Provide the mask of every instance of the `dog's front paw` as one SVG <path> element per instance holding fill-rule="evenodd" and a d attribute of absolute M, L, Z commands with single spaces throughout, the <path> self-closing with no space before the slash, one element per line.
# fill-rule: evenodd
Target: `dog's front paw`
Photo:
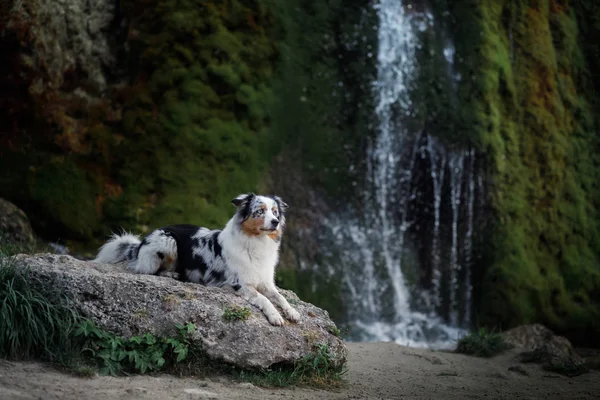
<path fill-rule="evenodd" d="M 272 314 L 266 315 L 268 320 L 272 325 L 277 326 L 283 326 L 285 322 L 284 318 L 278 313 L 274 313 Z"/>
<path fill-rule="evenodd" d="M 292 308 L 289 308 L 285 310 L 284 313 L 287 319 L 291 321 L 296 323 L 300 321 L 300 316 L 299 312 Z"/>

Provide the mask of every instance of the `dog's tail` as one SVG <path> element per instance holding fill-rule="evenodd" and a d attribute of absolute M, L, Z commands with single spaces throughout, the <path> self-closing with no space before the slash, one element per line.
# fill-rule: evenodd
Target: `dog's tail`
<path fill-rule="evenodd" d="M 110 240 L 105 243 L 99 250 L 97 257 L 92 261 L 99 263 L 115 264 L 127 261 L 134 261 L 137 257 L 138 249 L 141 243 L 140 238 L 136 235 L 125 232 L 121 234 L 113 234 Z"/>

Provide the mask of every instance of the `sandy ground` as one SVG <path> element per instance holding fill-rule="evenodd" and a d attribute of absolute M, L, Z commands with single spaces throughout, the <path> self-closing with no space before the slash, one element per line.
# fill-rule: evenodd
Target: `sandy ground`
<path fill-rule="evenodd" d="M 83 400 L 88 399 L 266 399 L 453 399 L 600 399 L 600 371 L 594 371 L 575 378 L 569 378 L 544 371 L 537 365 L 520 364 L 525 369 L 522 373 L 510 371 L 509 367 L 516 365 L 514 352 L 488 360 L 449 353 L 407 348 L 391 343 L 349 343 L 349 371 L 341 388 L 334 391 L 325 391 L 306 388 L 293 388 L 281 389 L 259 388 L 247 383 L 234 382 L 224 378 L 199 379 L 187 378 L 182 379 L 167 375 L 150 376 L 78 378 L 58 371 L 44 364 L 0 361 L 0 400 L 41 399 Z"/>

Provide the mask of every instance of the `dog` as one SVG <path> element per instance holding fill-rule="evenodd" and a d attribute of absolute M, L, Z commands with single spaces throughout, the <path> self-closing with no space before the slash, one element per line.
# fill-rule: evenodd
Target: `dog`
<path fill-rule="evenodd" d="M 128 269 L 134 273 L 172 276 L 183 281 L 193 282 L 209 286 L 230 287 L 239 295 L 261 310 L 272 325 L 281 326 L 285 321 L 274 305 L 281 307 L 284 316 L 292 322 L 300 322 L 300 315 L 278 291 L 274 281 L 275 269 L 278 262 L 280 245 L 286 220 L 284 215 L 289 206 L 278 196 L 266 196 L 247 193 L 235 197 L 231 203 L 238 209 L 222 230 L 213 230 L 193 225 L 177 225 L 167 226 L 154 230 L 141 241 L 139 236 L 128 233 L 116 234 L 100 248 L 94 262 L 112 264 L 128 262 Z"/>

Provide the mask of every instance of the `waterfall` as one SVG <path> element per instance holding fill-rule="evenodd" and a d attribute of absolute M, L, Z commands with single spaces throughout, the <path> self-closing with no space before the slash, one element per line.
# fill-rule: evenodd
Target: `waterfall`
<path fill-rule="evenodd" d="M 441 348 L 452 346 L 470 322 L 471 292 L 471 276 L 476 200 L 482 189 L 481 176 L 477 173 L 476 154 L 472 148 L 449 147 L 441 138 L 444 132 L 428 132 L 426 128 L 416 130 L 409 122 L 416 110 L 410 95 L 417 89 L 414 79 L 418 72 L 416 52 L 420 48 L 419 35 L 434 25 L 433 16 L 425 11 L 415 11 L 398 0 L 381 0 L 374 6 L 379 22 L 378 31 L 377 76 L 373 85 L 374 109 L 377 125 L 367 151 L 366 181 L 361 210 L 347 209 L 329 217 L 326 225 L 329 230 L 324 234 L 331 256 L 324 262 L 333 271 L 337 271 L 342 283 L 344 300 L 347 305 L 347 324 L 351 329 L 351 338 L 357 340 L 395 341 L 404 345 Z M 460 78 L 453 70 L 454 49 L 449 41 L 443 51 L 447 74 L 455 87 Z"/>

